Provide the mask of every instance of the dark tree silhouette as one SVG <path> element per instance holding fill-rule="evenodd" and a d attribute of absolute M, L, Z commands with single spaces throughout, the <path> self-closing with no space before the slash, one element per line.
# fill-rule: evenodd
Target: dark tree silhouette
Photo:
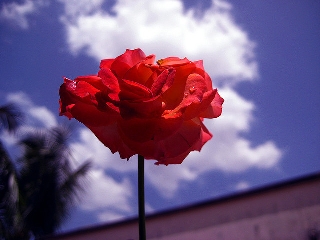
<path fill-rule="evenodd" d="M 89 162 L 85 163 L 74 171 L 70 165 L 70 154 L 68 146 L 66 142 L 68 133 L 65 128 L 60 127 L 56 127 L 47 132 L 42 132 L 34 133 L 29 135 L 21 141 L 24 151 L 23 157 L 19 160 L 21 170 L 19 183 L 21 194 L 25 199 L 21 207 L 23 217 L 28 229 L 30 229 L 35 236 L 40 236 L 53 233 L 59 227 L 63 220 L 67 217 L 68 211 L 82 187 L 80 180 L 87 172 L 89 168 Z"/>
<path fill-rule="evenodd" d="M 0 138 L 0 237 L 6 239 L 24 239 L 29 235 L 25 235 L 23 228 L 23 224 L 19 210 L 18 202 L 19 198 L 18 181 L 18 174 L 14 164 L 8 152 Z M 0 131 L 6 131 L 12 134 L 16 131 L 21 124 L 23 120 L 23 115 L 15 105 L 11 104 L 6 104 L 8 105 L 0 106 Z"/>
<path fill-rule="evenodd" d="M 22 124 L 23 120 L 23 115 L 17 107 L 13 104 L 5 104 L 7 105 L 0 106 L 0 130 L 6 130 L 12 133 L 16 131 L 18 127 Z"/>
<path fill-rule="evenodd" d="M 0 236 L 3 239 L 28 239 L 54 233 L 61 225 L 68 215 L 70 208 L 75 202 L 83 187 L 82 179 L 87 173 L 91 165 L 88 161 L 76 168 L 70 164 L 72 157 L 67 142 L 70 131 L 64 127 L 55 127 L 48 130 L 41 130 L 32 132 L 23 137 L 19 143 L 22 148 L 22 153 L 20 158 L 14 163 L 1 143 L 0 148 L 0 171 L 1 175 L 0 180 Z M 5 120 L 3 126 L 9 127 L 20 125 L 14 123 L 15 116 L 20 116 L 11 114 L 10 117 L 1 117 L 1 121 Z M 8 113 L 18 113 L 9 109 Z"/>

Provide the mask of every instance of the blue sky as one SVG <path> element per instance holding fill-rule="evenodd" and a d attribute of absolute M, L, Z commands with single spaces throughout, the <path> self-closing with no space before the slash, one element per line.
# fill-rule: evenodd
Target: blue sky
<path fill-rule="evenodd" d="M 74 120 L 69 121 L 63 117 L 58 117 L 58 89 L 65 76 L 72 79 L 80 75 L 97 74 L 100 59 L 114 57 L 124 52 L 126 48 L 142 48 L 146 54 L 156 54 L 157 59 L 169 56 L 187 57 L 191 60 L 203 59 L 205 67 L 225 101 L 223 115 L 219 118 L 205 123 L 214 135 L 201 152 L 192 152 L 180 166 L 154 166 L 152 161 L 146 161 L 146 210 L 150 213 L 182 206 L 312 173 L 320 170 L 320 46 L 320 2 L 315 0 L 297 1 L 265 1 L 259 0 L 237 1 L 138 0 L 134 1 L 124 0 L 33 0 L 10 1 L 4 0 L 0 6 L 0 103 L 16 102 L 27 115 L 26 126 L 21 131 L 34 127 L 51 127 L 65 122 L 74 128 L 71 144 L 76 162 L 80 163 L 90 157 L 93 162 L 86 193 L 72 211 L 70 218 L 62 227 L 63 231 L 114 221 L 137 215 L 136 185 L 137 181 L 137 160 L 134 156 L 129 162 L 121 160 L 117 154 L 112 154 L 95 139 L 94 135 Z M 12 146 L 17 139 L 4 135 L 8 146 Z M 19 154 L 13 151 L 13 157 Z"/>

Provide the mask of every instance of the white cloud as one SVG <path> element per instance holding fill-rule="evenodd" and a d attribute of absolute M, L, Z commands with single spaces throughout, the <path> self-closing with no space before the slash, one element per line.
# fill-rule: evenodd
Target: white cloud
<path fill-rule="evenodd" d="M 128 179 L 126 178 L 120 182 L 115 181 L 113 178 L 105 174 L 103 170 L 114 170 L 121 176 L 125 176 L 125 173 L 131 171 L 137 171 L 137 163 L 132 158 L 132 161 L 121 160 L 118 154 L 112 154 L 109 149 L 104 146 L 94 135 L 91 131 L 86 128 L 80 128 L 78 131 L 78 135 L 77 140 L 71 143 L 70 146 L 75 160 L 80 163 L 89 159 L 92 160 L 93 168 L 90 175 L 91 177 L 90 185 L 86 189 L 86 197 L 81 202 L 80 206 L 83 210 L 96 212 L 98 218 L 100 222 L 113 221 L 121 219 L 129 214 L 133 214 L 129 200 L 132 195 L 132 187 Z"/>
<path fill-rule="evenodd" d="M 16 25 L 22 29 L 28 29 L 29 25 L 28 19 L 27 18 L 28 16 L 37 12 L 40 7 L 47 5 L 47 1 L 45 0 L 25 0 L 24 2 L 20 3 L 13 2 L 11 3 L 3 3 L 0 12 L 0 20 L 4 21 L 10 24 Z"/>
<path fill-rule="evenodd" d="M 232 129 L 232 132 L 236 133 L 237 131 L 244 132 L 250 130 L 250 124 L 253 120 L 253 111 L 255 107 L 253 102 L 248 101 L 238 94 L 231 88 L 225 87 L 227 88 L 219 88 L 218 90 L 220 94 L 225 100 L 223 107 L 223 114 L 218 118 L 212 121 L 210 120 L 206 121 L 210 124 L 211 123 L 215 125 L 215 131 L 228 132 Z"/>
<path fill-rule="evenodd" d="M 0 135 L 1 140 L 5 145 L 11 155 L 16 157 L 20 154 L 16 147 L 17 144 L 20 140 L 19 136 L 33 131 L 36 129 L 49 128 L 57 126 L 57 120 L 54 114 L 47 108 L 43 106 L 38 106 L 34 104 L 28 96 L 28 95 L 23 92 L 16 92 L 14 93 L 10 93 L 6 95 L 6 102 L 15 104 L 22 113 L 23 115 L 22 125 L 17 129 L 17 134 L 10 134 L 5 131 L 1 132 Z"/>
<path fill-rule="evenodd" d="M 124 52 L 125 48 L 141 48 L 148 54 L 154 53 L 160 58 L 174 55 L 182 57 L 186 56 L 191 60 L 203 59 L 206 68 L 216 83 L 223 79 L 229 79 L 222 84 L 231 84 L 243 80 L 253 80 L 257 75 L 257 67 L 253 57 L 254 43 L 248 37 L 247 33 L 240 28 L 234 21 L 231 15 L 231 5 L 223 1 L 213 1 L 212 7 L 204 12 L 202 18 L 197 18 L 193 9 L 185 12 L 182 2 L 178 0 L 138 0 L 134 1 L 126 0 L 118 0 L 112 9 L 113 15 L 101 9 L 101 1 L 96 1 L 86 8 L 79 7 L 88 1 L 80 1 L 75 7 L 62 0 L 65 4 L 65 14 L 61 17 L 66 29 L 68 45 L 72 53 L 76 54 L 82 51 L 99 61 L 104 58 L 112 58 Z"/>
<path fill-rule="evenodd" d="M 116 220 L 120 218 L 125 216 L 132 211 L 131 206 L 129 200 L 132 194 L 132 187 L 128 179 L 125 179 L 121 182 L 116 182 L 113 178 L 106 175 L 103 171 L 103 169 L 92 169 L 89 176 L 91 180 L 89 185 L 86 190 L 86 192 L 80 204 L 80 206 L 83 210 L 92 211 L 94 210 L 98 212 L 98 217 L 100 221 L 107 221 Z"/>
<path fill-rule="evenodd" d="M 124 214 L 120 214 L 109 209 L 104 211 L 99 211 L 97 215 L 99 223 L 100 222 L 117 222 L 115 221 L 125 220 L 123 219 L 127 216 Z M 115 203 L 113 204 L 117 205 L 117 203 Z"/>
<path fill-rule="evenodd" d="M 75 159 L 81 162 L 87 159 L 93 159 L 94 161 L 95 167 L 103 169 L 110 169 L 115 170 L 121 173 L 131 171 L 136 171 L 137 167 L 136 161 L 132 159 L 133 160 L 128 161 L 121 159 L 118 154 L 112 154 L 111 151 L 100 142 L 89 129 L 85 128 L 80 128 L 78 134 L 79 132 L 78 140 L 71 144 L 71 149 L 73 150 Z"/>
<path fill-rule="evenodd" d="M 80 0 L 82 1 L 76 0 L 56 0 L 59 2 L 63 4 L 64 4 L 64 6 L 65 14 L 69 16 L 77 16 L 86 14 L 90 14 L 96 11 L 100 8 L 104 1 L 105 0 Z"/>
<path fill-rule="evenodd" d="M 235 189 L 239 191 L 243 191 L 249 188 L 250 186 L 248 182 L 244 181 L 242 181 L 238 182 L 235 186 Z"/>
<path fill-rule="evenodd" d="M 199 177 L 205 172 L 216 170 L 231 173 L 236 173 L 245 171 L 250 168 L 269 169 L 276 167 L 280 160 L 283 152 L 270 140 L 259 145 L 253 146 L 253 143 L 241 136 L 241 133 L 250 131 L 250 125 L 254 119 L 253 116 L 254 104 L 244 99 L 230 88 L 221 88 L 220 91 L 225 100 L 222 116 L 216 119 L 205 121 L 205 124 L 214 135 L 212 139 L 206 143 L 200 152 L 191 152 L 181 165 L 176 166 L 172 165 L 166 166 L 148 166 L 146 172 L 146 176 L 165 197 L 172 197 L 177 190 L 181 181 L 192 181 Z"/>
<path fill-rule="evenodd" d="M 97 211 L 97 216 L 100 221 L 112 221 L 120 219 L 132 213 L 131 204 L 129 201 L 132 195 L 132 187 L 130 181 L 122 173 L 135 170 L 137 166 L 134 161 L 119 160 L 119 157 L 110 153 L 109 149 L 103 146 L 88 129 L 82 128 L 79 131 L 79 140 L 69 145 L 72 150 L 72 154 L 78 165 L 91 158 L 93 165 L 89 173 L 89 180 L 87 184 L 85 193 L 79 204 L 80 208 L 86 211 Z M 56 117 L 50 110 L 43 106 L 38 106 L 34 104 L 27 94 L 20 92 L 7 94 L 6 101 L 17 105 L 23 112 L 25 116 L 25 121 L 19 132 L 23 133 L 36 129 L 53 127 L 58 125 Z M 10 135 L 6 132 L 3 132 L 0 137 L 8 147 L 15 145 L 18 140 L 17 135 Z M 106 169 L 111 169 L 116 171 L 123 175 L 123 180 L 117 181 L 103 171 Z"/>
<path fill-rule="evenodd" d="M 61 18 L 66 30 L 66 40 L 71 53 L 75 54 L 84 53 L 99 61 L 104 58 L 112 58 L 124 52 L 125 48 L 142 48 L 146 54 L 156 54 L 158 59 L 169 56 L 187 57 L 191 60 L 203 59 L 205 67 L 212 78 L 215 85 L 222 86 L 218 89 L 225 100 L 223 112 L 221 118 L 205 121 L 209 129 L 215 137 L 205 145 L 200 153 L 194 151 L 180 166 L 153 166 L 153 161 L 147 161 L 146 166 L 146 177 L 165 197 L 172 197 L 178 189 L 180 181 L 192 181 L 198 178 L 204 172 L 215 170 L 227 172 L 240 172 L 252 168 L 270 169 L 276 166 L 283 154 L 274 142 L 270 140 L 260 144 L 256 144 L 242 136 L 241 133 L 250 131 L 251 124 L 254 120 L 254 104 L 236 93 L 233 86 L 241 81 L 254 81 L 258 76 L 257 63 L 254 58 L 255 43 L 249 39 L 247 32 L 240 28 L 232 17 L 232 6 L 228 2 L 214 0 L 211 7 L 203 12 L 200 18 L 196 9 L 184 10 L 182 1 L 176 0 L 118 0 L 110 11 L 104 11 L 102 7 L 103 1 L 99 0 L 93 1 L 84 0 L 73 3 L 65 0 L 59 0 L 64 6 L 65 11 Z M 129 162 L 119 160 L 118 154 L 113 155 L 87 130 L 81 130 L 80 141 L 73 145 L 81 154 L 77 157 L 94 156 L 97 165 L 105 169 L 110 168 L 120 172 L 136 170 L 136 160 L 132 158 Z"/>
<path fill-rule="evenodd" d="M 58 0 L 64 7 L 64 13 L 60 16 L 66 31 L 66 40 L 71 53 L 75 54 L 84 53 L 99 61 L 104 58 L 112 58 L 124 52 L 126 48 L 142 48 L 146 54 L 156 54 L 158 59 L 169 56 L 187 57 L 191 60 L 203 59 L 205 67 L 216 85 L 222 86 L 218 89 L 225 100 L 223 113 L 220 118 L 206 121 L 206 125 L 214 135 L 213 139 L 205 145 L 200 153 L 196 152 L 191 153 L 181 165 L 154 166 L 152 161 L 146 161 L 146 178 L 164 197 L 173 197 L 179 188 L 181 181 L 194 181 L 206 172 L 216 170 L 226 172 L 241 172 L 251 168 L 270 169 L 276 167 L 283 153 L 271 139 L 257 144 L 242 136 L 243 132 L 249 132 L 255 118 L 254 114 L 255 104 L 247 100 L 235 92 L 234 85 L 241 81 L 254 81 L 258 76 L 257 63 L 254 58 L 255 43 L 249 39 L 247 32 L 240 28 L 232 17 L 232 6 L 225 1 L 213 1 L 212 7 L 204 11 L 200 19 L 197 10 L 191 9 L 186 12 L 180 0 L 118 0 L 111 11 L 102 10 L 103 0 Z M 91 184 L 88 188 L 88 193 L 81 204 L 81 208 L 88 211 L 99 211 L 98 216 L 101 221 L 117 219 L 132 211 L 129 199 L 132 197 L 132 186 L 125 174 L 129 172 L 137 171 L 137 162 L 135 156 L 129 161 L 121 160 L 118 154 L 111 154 L 109 150 L 100 143 L 88 129 L 80 128 L 78 140 L 70 144 L 76 159 L 81 162 L 91 157 L 94 165 L 91 174 Z M 28 117 L 27 125 L 32 126 L 52 127 L 58 125 L 55 115 L 43 106 L 37 106 L 23 93 L 8 94 L 7 100 L 19 104 Z M 0 18 L 7 21 L 11 21 L 23 29 L 27 29 L 29 25 L 27 17 L 37 11 L 45 1 L 37 1 L 25 0 L 22 4 L 15 3 L 3 4 L 0 13 Z M 119 174 L 121 181 L 117 181 L 106 174 L 104 170 L 111 170 Z M 238 188 L 248 187 L 245 182 L 239 182 Z M 148 205 L 148 209 L 152 209 L 152 205 Z"/>
<path fill-rule="evenodd" d="M 154 185 L 163 196 L 169 198 L 173 197 L 177 190 L 179 189 L 179 185 L 181 181 L 191 181 L 195 180 L 199 176 L 197 172 L 193 171 L 193 169 L 189 167 L 185 164 L 164 166 L 165 165 L 155 166 L 151 161 L 147 161 L 145 169 L 145 174 L 146 178 L 150 181 L 150 183 Z"/>
<path fill-rule="evenodd" d="M 48 128 L 52 127 L 57 126 L 57 121 L 56 117 L 49 109 L 44 106 L 36 106 L 26 94 L 22 92 L 18 92 L 14 93 L 9 93 L 5 99 L 9 102 L 14 103 L 18 106 L 25 116 L 25 126 L 32 127 L 41 127 Z"/>
<path fill-rule="evenodd" d="M 206 125 L 208 128 L 214 135 L 213 139 L 205 145 L 200 154 L 205 156 L 206 160 L 204 163 L 205 167 L 200 164 L 192 166 L 200 171 L 206 171 L 206 167 L 222 170 L 226 172 L 240 172 L 252 167 L 263 168 L 271 168 L 277 165 L 282 155 L 281 150 L 271 141 L 267 141 L 259 145 L 255 144 L 249 140 L 241 136 L 241 133 L 250 131 L 250 126 L 254 120 L 254 116 L 253 112 L 254 108 L 254 104 L 244 99 L 230 88 L 221 88 L 220 91 L 221 95 L 224 96 L 225 100 L 222 116 L 212 121 L 206 121 Z M 191 158 L 197 158 L 196 154 L 192 153 Z M 191 165 L 195 165 L 194 161 L 189 161 Z"/>

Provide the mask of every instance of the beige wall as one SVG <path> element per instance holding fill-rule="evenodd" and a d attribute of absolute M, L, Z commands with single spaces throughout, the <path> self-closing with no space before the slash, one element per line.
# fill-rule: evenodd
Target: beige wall
<path fill-rule="evenodd" d="M 308 231 L 315 229 L 320 233 L 320 174 L 312 177 L 289 183 L 238 195 L 220 200 L 216 200 L 200 205 L 156 215 L 150 217 L 147 221 L 147 239 L 154 240 L 193 240 L 198 239 L 203 240 L 210 239 L 224 240 L 228 239 L 259 240 L 299 240 L 308 239 Z M 80 240 L 84 239 L 105 240 L 121 240 L 138 239 L 138 227 L 136 221 L 126 221 L 121 223 L 94 228 L 58 236 L 53 239 L 70 240 L 75 239 Z"/>
<path fill-rule="evenodd" d="M 226 223 L 199 229 L 192 231 L 188 231 L 167 236 L 150 238 L 150 240 L 213 240 L 235 240 L 239 239 L 248 240 L 299 240 L 308 239 L 308 230 L 314 227 L 319 228 L 320 205 L 312 207 L 301 209 L 297 211 L 286 211 L 275 214 L 269 214 L 254 218 L 247 218 L 239 221 Z"/>

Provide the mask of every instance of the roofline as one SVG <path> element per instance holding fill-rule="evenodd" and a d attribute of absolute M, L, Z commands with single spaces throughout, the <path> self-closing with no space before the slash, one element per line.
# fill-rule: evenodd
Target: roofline
<path fill-rule="evenodd" d="M 193 209 L 202 208 L 206 206 L 215 204 L 219 204 L 223 202 L 231 201 L 244 198 L 255 195 L 267 192 L 297 184 L 300 184 L 320 179 L 320 171 L 308 174 L 308 175 L 268 185 L 256 188 L 235 193 L 228 194 L 224 196 L 212 199 L 197 203 L 182 207 L 166 210 L 148 215 L 146 216 L 146 220 L 156 218 L 161 216 L 170 215 L 184 211 Z M 48 237 L 40 238 L 41 239 L 54 239 L 59 237 L 63 237 L 100 230 L 137 222 L 139 217 L 134 217 L 129 219 L 121 220 L 116 222 L 103 224 L 95 226 L 78 229 L 63 233 L 59 233 Z"/>

